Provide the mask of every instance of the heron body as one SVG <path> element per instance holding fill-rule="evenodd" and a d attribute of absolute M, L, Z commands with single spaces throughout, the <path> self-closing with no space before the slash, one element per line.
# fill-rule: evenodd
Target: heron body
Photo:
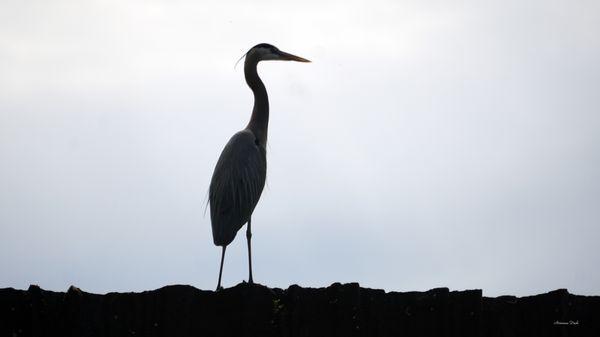
<path fill-rule="evenodd" d="M 257 63 L 264 60 L 284 60 L 304 62 L 310 62 L 300 57 L 283 52 L 270 44 L 259 44 L 250 49 L 246 54 L 244 68 L 245 78 L 254 95 L 254 105 L 249 123 L 246 128 L 233 135 L 221 153 L 212 176 L 209 192 L 209 198 L 213 239 L 215 245 L 222 246 L 222 253 L 217 290 L 221 288 L 221 278 L 226 247 L 233 241 L 237 233 L 246 223 L 248 224 L 246 233 L 248 248 L 249 274 L 249 283 L 253 283 L 252 274 L 251 251 L 251 216 L 260 198 L 266 179 L 267 164 L 266 157 L 266 149 L 269 115 L 269 103 L 266 89 L 257 72 Z"/>
<path fill-rule="evenodd" d="M 264 145 L 259 143 L 255 134 L 249 128 L 238 132 L 229 140 L 220 157 L 214 171 L 209 192 L 212 228 L 214 244 L 218 246 L 226 246 L 232 242 L 238 231 L 249 219 L 258 202 L 264 186 L 266 177 L 266 151 Z"/>

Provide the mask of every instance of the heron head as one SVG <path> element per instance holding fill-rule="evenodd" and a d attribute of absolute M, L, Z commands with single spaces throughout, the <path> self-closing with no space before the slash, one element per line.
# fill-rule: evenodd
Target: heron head
<path fill-rule="evenodd" d="M 257 60 L 256 62 L 260 61 L 273 60 L 289 61 L 306 62 L 310 62 L 310 61 L 301 57 L 284 52 L 280 50 L 276 47 L 272 45 L 264 43 L 261 43 L 251 48 L 246 54 L 247 59 Z"/>

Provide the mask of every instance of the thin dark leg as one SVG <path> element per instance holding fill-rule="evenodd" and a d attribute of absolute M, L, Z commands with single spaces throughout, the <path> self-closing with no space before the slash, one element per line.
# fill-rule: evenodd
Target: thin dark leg
<path fill-rule="evenodd" d="M 221 261 L 219 274 L 218 285 L 216 290 L 218 291 L 222 289 L 221 283 L 221 279 L 223 267 L 224 259 L 225 254 L 226 246 L 223 246 L 222 252 L 222 256 Z"/>
<path fill-rule="evenodd" d="M 248 279 L 249 284 L 253 284 L 252 269 L 251 249 L 251 239 L 252 235 L 251 230 L 251 217 L 248 222 L 247 230 L 246 235 L 247 239 L 248 251 L 249 271 L 249 281 Z"/>

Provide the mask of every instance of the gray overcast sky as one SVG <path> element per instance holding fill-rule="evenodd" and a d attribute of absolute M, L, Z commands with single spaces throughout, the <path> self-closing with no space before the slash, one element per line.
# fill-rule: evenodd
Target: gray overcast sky
<path fill-rule="evenodd" d="M 0 287 L 26 288 L 30 284 L 64 292 L 71 283 L 91 292 L 140 291 L 178 283 L 211 290 L 216 286 L 220 249 L 212 244 L 209 214 L 203 215 L 209 181 L 219 153 L 232 134 L 247 125 L 253 98 L 243 79 L 243 67 L 233 68 L 236 60 L 254 44 L 268 41 L 281 49 L 314 60 L 311 64 L 266 61 L 258 67 L 271 99 L 267 186 L 253 217 L 254 280 L 270 286 L 326 286 L 333 282 L 359 282 L 366 287 L 405 291 L 444 286 L 453 289 L 481 288 L 488 297 L 504 294 L 527 295 L 564 287 L 577 294 L 600 294 L 600 38 L 600 1 L 295 1 L 1 1 L 0 6 Z M 247 277 L 245 237 L 240 234 L 228 250 L 224 272 L 224 286 L 235 285 Z"/>

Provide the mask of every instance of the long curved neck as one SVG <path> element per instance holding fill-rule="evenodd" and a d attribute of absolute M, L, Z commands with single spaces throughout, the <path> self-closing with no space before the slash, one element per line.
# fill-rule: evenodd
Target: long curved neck
<path fill-rule="evenodd" d="M 254 96 L 254 106 L 250 120 L 246 128 L 251 130 L 254 134 L 264 146 L 266 144 L 268 128 L 269 114 L 269 103 L 266 89 L 257 72 L 257 67 L 258 61 L 248 58 L 247 57 L 244 68 L 246 82 L 253 92 Z"/>

